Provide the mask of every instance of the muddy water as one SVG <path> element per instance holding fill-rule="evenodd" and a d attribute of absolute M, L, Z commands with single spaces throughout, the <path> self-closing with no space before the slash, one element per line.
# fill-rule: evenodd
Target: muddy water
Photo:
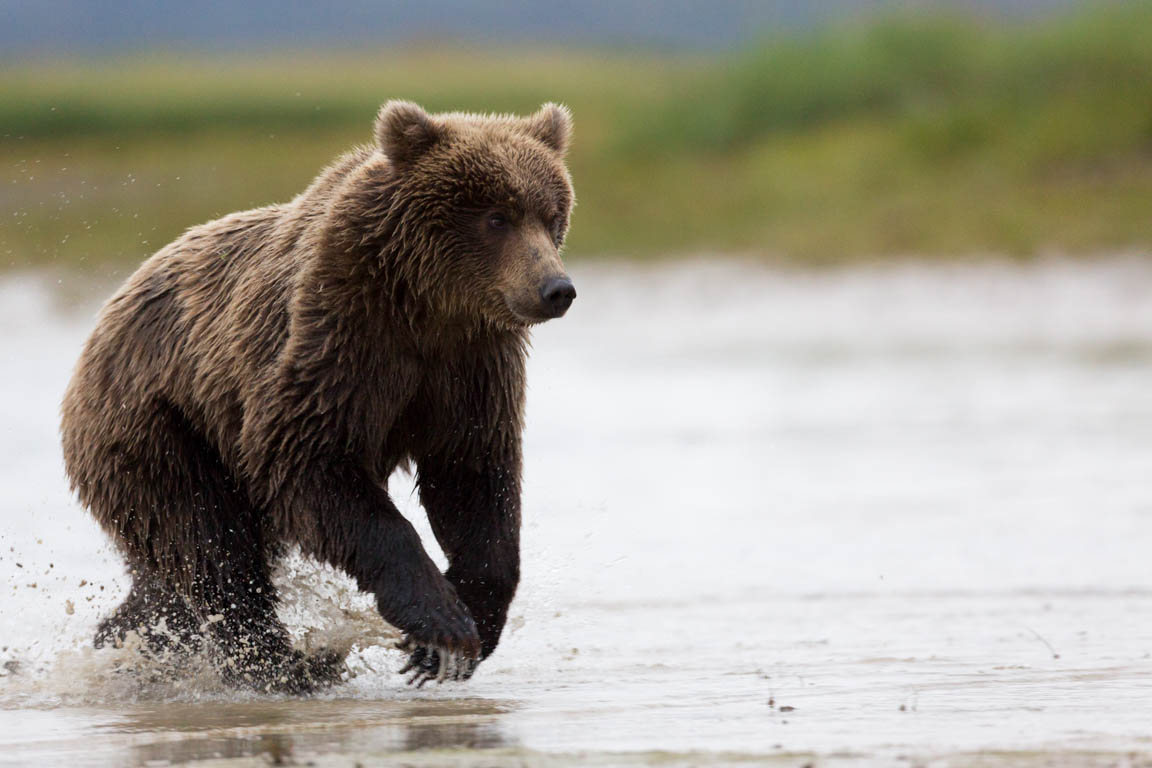
<path fill-rule="evenodd" d="M 13 276 L 0 280 L 0 489 L 0 764 L 122 765 L 398 762 L 415 765 L 820 764 L 1147 765 L 1152 757 L 1152 261 L 1116 258 L 1092 265 L 1057 261 L 1030 266 L 884 267 L 817 273 L 775 271 L 734 264 L 574 268 L 580 296 L 569 316 L 536 332 L 526 439 L 524 581 L 501 649 L 468 684 L 412 691 L 395 672 L 402 662 L 366 599 L 335 573 L 295 559 L 284 564 L 285 616 L 301 644 L 350 643 L 349 683 L 325 695 L 304 701 L 230 694 L 205 674 L 172 685 L 130 672 L 131 654 L 87 649 L 95 620 L 114 605 L 125 585 L 117 559 L 66 492 L 56 444 L 56 405 L 94 311 L 93 288 L 67 276 Z M 407 478 L 396 478 L 392 489 L 434 549 Z"/>

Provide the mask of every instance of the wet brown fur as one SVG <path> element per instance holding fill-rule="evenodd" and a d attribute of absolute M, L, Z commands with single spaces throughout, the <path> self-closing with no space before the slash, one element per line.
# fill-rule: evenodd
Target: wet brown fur
<path fill-rule="evenodd" d="M 68 475 L 77 494 L 125 554 L 134 580 L 131 596 L 98 630 L 97 643 L 116 642 L 132 629 L 153 633 L 153 641 L 196 648 L 206 635 L 235 683 L 300 691 L 333 680 L 340 660 L 294 653 L 278 619 L 269 563 L 289 544 L 344 570 L 376 598 L 383 617 L 406 633 L 426 667 L 441 648 L 479 659 L 494 651 L 519 579 L 521 438 L 527 340 L 540 279 L 563 272 L 558 255 L 574 200 L 563 159 L 571 127 L 567 110 L 550 104 L 531 117 L 428 114 L 408 102 L 389 102 L 377 118 L 376 143 L 343 156 L 291 202 L 230 215 L 190 230 L 144 263 L 105 307 L 81 357 L 63 404 L 63 445 Z M 389 475 L 406 461 L 415 466 L 421 501 L 451 566 L 442 576 L 385 491 Z M 494 233 L 484 222 L 492 209 L 508 217 L 508 232 Z"/>

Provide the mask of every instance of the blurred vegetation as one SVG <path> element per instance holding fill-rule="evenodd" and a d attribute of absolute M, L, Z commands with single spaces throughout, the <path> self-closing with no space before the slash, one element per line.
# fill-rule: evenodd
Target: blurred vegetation
<path fill-rule="evenodd" d="M 640 54 L 410 48 L 383 53 L 173 57 L 153 55 L 99 62 L 28 62 L 8 67 L 0 83 L 0 265 L 133 263 L 189 226 L 238 209 L 288 199 L 341 151 L 369 139 L 375 108 L 390 96 L 413 99 L 433 110 L 530 111 L 546 100 L 565 100 L 576 113 L 577 139 L 570 159 L 579 199 L 570 245 L 572 255 L 645 256 L 730 250 L 820 263 L 881 255 L 1028 255 L 1050 249 L 1081 253 L 1152 244 L 1152 1 L 1107 5 L 1042 22 L 1011 24 L 968 16 L 902 15 L 767 41 L 741 53 L 713 57 Z"/>

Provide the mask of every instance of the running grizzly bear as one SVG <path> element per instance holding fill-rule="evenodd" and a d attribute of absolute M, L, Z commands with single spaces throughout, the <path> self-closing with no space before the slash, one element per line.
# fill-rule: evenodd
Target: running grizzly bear
<path fill-rule="evenodd" d="M 577 294 L 559 259 L 575 198 L 563 159 L 572 133 L 568 109 L 549 103 L 529 117 L 428 113 L 413 103 L 391 100 L 377 114 L 374 144 L 345 154 L 290 203 L 236 213 L 190 230 L 147 260 L 106 305 L 85 347 L 63 401 L 62 442 L 71 486 L 128 560 L 133 586 L 125 602 L 98 626 L 95 644 L 118 643 L 135 630 L 154 648 L 208 649 L 234 686 L 302 693 L 337 680 L 343 659 L 333 652 L 304 655 L 294 650 L 278 618 L 270 565 L 289 544 L 346 572 L 375 597 L 380 615 L 403 632 L 414 681 L 466 679 L 499 641 L 519 578 L 520 478 L 526 353 L 531 325 L 563 315 Z M 387 479 L 401 465 L 414 467 L 419 496 L 450 567 L 441 574 L 387 493 Z"/>

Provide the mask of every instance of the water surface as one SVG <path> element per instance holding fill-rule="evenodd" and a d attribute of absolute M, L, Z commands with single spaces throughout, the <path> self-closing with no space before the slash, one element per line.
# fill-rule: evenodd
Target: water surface
<path fill-rule="evenodd" d="M 0 500 L 0 764 L 114 765 L 381 762 L 427 765 L 866 763 L 1148 765 L 1152 738 L 1152 261 L 1116 258 L 1093 264 L 1058 261 L 1029 265 L 897 266 L 801 273 L 737 264 L 573 268 L 580 296 L 569 315 L 536 331 L 530 376 L 525 475 L 524 580 L 501 648 L 468 684 L 409 690 L 395 671 L 402 662 L 365 598 L 329 571 L 293 560 L 285 570 L 285 617 L 302 643 L 355 642 L 348 684 L 308 701 L 234 694 L 204 681 L 153 687 L 117 670 L 124 658 L 86 650 L 96 620 L 115 605 L 126 584 L 118 558 L 66 491 L 56 437 L 58 401 L 103 290 L 70 276 L 18 275 L 0 279 L 1 411 Z M 407 477 L 397 477 L 393 494 L 434 549 Z"/>

